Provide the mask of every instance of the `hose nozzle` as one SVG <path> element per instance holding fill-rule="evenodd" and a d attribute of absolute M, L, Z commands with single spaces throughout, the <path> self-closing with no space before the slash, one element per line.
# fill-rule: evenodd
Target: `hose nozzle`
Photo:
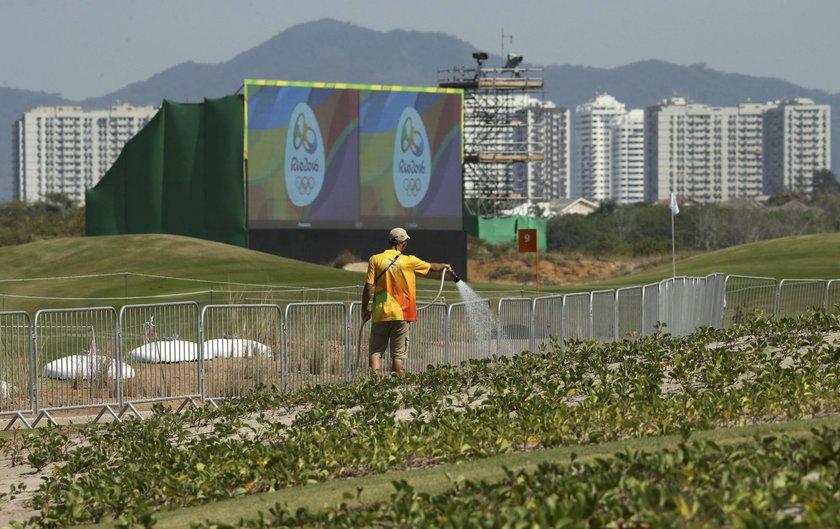
<path fill-rule="evenodd" d="M 449 273 L 451 274 L 453 282 L 456 283 L 458 283 L 461 279 L 455 272 L 450 270 Z"/>

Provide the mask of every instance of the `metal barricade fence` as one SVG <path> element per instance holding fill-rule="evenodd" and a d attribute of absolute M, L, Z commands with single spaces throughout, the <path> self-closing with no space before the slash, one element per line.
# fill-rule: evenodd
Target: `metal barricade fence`
<path fill-rule="evenodd" d="M 538 297 L 533 300 L 532 317 L 533 321 L 532 328 L 533 329 L 531 351 L 538 351 L 550 344 L 553 337 L 559 345 L 562 345 L 563 339 L 562 329 L 563 323 L 564 303 L 563 305 L 564 296 L 560 295 L 553 295 L 551 296 Z"/>
<path fill-rule="evenodd" d="M 685 336 L 693 332 L 701 323 L 703 308 L 704 278 L 688 277 L 682 277 L 674 278 L 672 296 L 673 307 L 670 331 L 674 336 Z"/>
<path fill-rule="evenodd" d="M 657 315 L 656 321 L 665 325 L 664 332 L 673 333 L 674 321 L 674 293 L 675 287 L 673 278 L 664 280 L 659 283 Z"/>
<path fill-rule="evenodd" d="M 679 336 L 683 336 L 686 334 L 685 329 L 690 326 L 692 313 L 691 307 L 687 306 L 686 302 L 689 298 L 686 291 L 690 288 L 687 284 L 685 276 L 678 276 L 670 280 L 670 300 L 669 314 L 670 318 L 668 330 L 672 335 Z"/>
<path fill-rule="evenodd" d="M 707 310 L 707 304 L 706 297 L 712 294 L 708 287 L 710 279 L 704 277 L 686 277 L 686 290 L 683 296 L 688 296 L 691 298 L 684 300 L 691 303 L 691 325 L 685 329 L 686 334 L 691 334 L 699 327 L 708 325 Z"/>
<path fill-rule="evenodd" d="M 777 282 L 775 278 L 732 275 L 728 275 L 725 280 L 724 308 L 722 320 L 722 328 L 726 328 L 732 325 L 745 322 L 750 313 L 756 310 L 771 318 L 774 312 Z"/>
<path fill-rule="evenodd" d="M 632 334 L 643 334 L 643 289 L 639 286 L 621 288 L 616 290 L 616 340 L 620 340 Z"/>
<path fill-rule="evenodd" d="M 445 342 L 447 307 L 445 302 L 440 301 L 429 304 L 419 301 L 418 320 L 410 325 L 409 352 L 405 370 L 412 372 L 422 372 L 429 366 L 435 366 L 445 363 Z"/>
<path fill-rule="evenodd" d="M 591 321 L 590 310 L 590 305 L 591 297 L 589 293 L 579 293 L 577 294 L 568 294 L 564 296 L 563 325 L 563 331 L 562 331 L 564 342 L 572 339 L 586 340 L 591 339 L 592 335 L 590 325 Z"/>
<path fill-rule="evenodd" d="M 826 288 L 824 306 L 827 310 L 831 311 L 840 310 L 840 279 L 834 279 L 827 282 Z"/>
<path fill-rule="evenodd" d="M 348 347 L 347 308 L 343 302 L 313 302 L 311 303 L 291 303 L 286 306 L 283 322 L 283 340 L 287 369 L 287 378 L 283 384 L 283 389 L 298 389 L 306 386 L 341 382 L 345 382 L 350 376 L 348 368 L 350 351 Z"/>
<path fill-rule="evenodd" d="M 101 408 L 96 420 L 108 411 L 117 421 L 128 408 L 139 415 L 134 403 L 183 399 L 182 407 L 200 397 L 212 403 L 214 399 L 243 395 L 260 385 L 278 385 L 283 389 L 347 381 L 367 370 L 367 348 L 357 346 L 359 334 L 368 335 L 370 326 L 360 326 L 359 302 L 305 302 L 288 304 L 284 313 L 274 304 L 209 305 L 199 312 L 196 302 L 126 306 L 117 314 L 113 307 L 41 310 L 31 323 L 26 312 L 0 313 L 0 415 L 14 415 L 7 428 L 19 419 L 31 428 L 43 418 L 55 423 L 50 411 Z M 536 298 L 500 298 L 496 315 L 488 299 L 450 304 L 436 302 L 418 313 L 418 321 L 411 326 L 409 361 L 405 368 L 418 372 L 430 365 L 453 364 L 494 354 L 510 356 L 526 350 L 535 351 L 557 337 L 560 345 L 568 339 L 619 339 L 633 332 L 654 333 L 656 322 L 668 323 L 665 332 L 677 335 L 688 334 L 701 325 L 724 327 L 742 321 L 754 310 L 778 317 L 801 315 L 813 306 L 832 309 L 840 303 L 840 280 L 776 280 L 772 278 L 714 274 L 704 277 L 678 277 L 643 286 Z M 40 414 L 31 425 L 22 414 Z M 116 415 L 113 406 L 123 406 Z"/>
<path fill-rule="evenodd" d="M 485 299 L 460 302 L 450 304 L 447 311 L 446 328 L 446 346 L 445 363 L 455 365 L 471 359 L 491 357 L 495 350 L 493 346 L 492 339 L 496 325 L 495 316 L 492 311 L 489 300 Z"/>
<path fill-rule="evenodd" d="M 30 425 L 23 414 L 34 414 L 35 406 L 33 393 L 35 376 L 33 369 L 32 334 L 31 320 L 26 312 L 19 311 L 9 312 L 0 312 L 0 416 L 14 416 L 5 428 L 10 428 L 13 423 L 19 420 L 29 427 Z"/>
<path fill-rule="evenodd" d="M 825 294 L 827 286 L 827 281 L 820 279 L 783 279 L 779 282 L 776 294 L 774 313 L 775 318 L 782 318 L 799 316 L 814 308 L 823 308 L 825 301 Z"/>
<path fill-rule="evenodd" d="M 705 280 L 703 303 L 702 325 L 709 327 L 720 329 L 723 317 L 725 286 L 725 275 L 718 273 L 707 275 Z"/>
<path fill-rule="evenodd" d="M 656 327 L 659 322 L 660 285 L 658 282 L 642 286 L 642 335 L 649 335 L 656 332 Z"/>
<path fill-rule="evenodd" d="M 123 364 L 129 368 L 129 375 L 124 374 L 120 381 L 121 414 L 129 410 L 139 416 L 135 404 L 175 400 L 182 401 L 181 408 L 189 403 L 195 405 L 195 399 L 200 397 L 199 374 L 203 370 L 204 356 L 199 339 L 199 308 L 196 302 L 179 302 L 175 303 L 130 305 L 123 306 L 119 313 L 120 353 Z"/>
<path fill-rule="evenodd" d="M 212 402 L 216 399 L 239 397 L 259 387 L 281 386 L 283 378 L 284 355 L 282 349 L 281 323 L 282 315 L 279 305 L 255 304 L 235 305 L 207 305 L 202 309 L 199 321 L 199 339 L 203 353 L 203 369 L 200 375 L 199 391 L 203 398 Z"/>
<path fill-rule="evenodd" d="M 498 304 L 498 323 L 496 332 L 497 342 L 496 354 L 500 356 L 512 356 L 531 349 L 532 345 L 531 311 L 533 302 L 531 298 L 517 297 L 519 298 L 500 298 Z"/>
<path fill-rule="evenodd" d="M 35 314 L 33 337 L 35 379 L 34 394 L 35 412 L 39 414 L 34 423 L 45 417 L 50 423 L 55 423 L 49 412 L 61 409 L 66 410 L 92 408 L 100 408 L 99 419 L 106 411 L 116 418 L 113 408 L 119 405 L 118 381 L 120 377 L 130 376 L 131 370 L 119 362 L 117 332 L 117 317 L 115 309 L 108 307 L 41 310 Z"/>
<path fill-rule="evenodd" d="M 361 315 L 361 302 L 355 301 L 350 303 L 348 310 L 347 322 L 348 328 L 348 372 L 347 374 L 348 380 L 353 380 L 366 377 L 369 369 L 369 358 L 368 351 L 370 336 L 371 323 L 369 321 L 362 326 Z M 382 366 L 390 365 L 390 358 L 382 358 Z"/>
<path fill-rule="evenodd" d="M 614 341 L 616 333 L 616 303 L 614 290 L 599 290 L 590 293 L 590 321 L 589 325 L 591 332 L 591 338 L 600 341 Z"/>

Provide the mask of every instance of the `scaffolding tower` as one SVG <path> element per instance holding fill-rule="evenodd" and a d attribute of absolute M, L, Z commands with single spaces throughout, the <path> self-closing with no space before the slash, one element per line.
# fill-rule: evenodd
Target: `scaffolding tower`
<path fill-rule="evenodd" d="M 488 67 L 483 64 L 488 57 L 486 53 L 478 52 L 472 55 L 478 64 L 474 67 L 455 67 L 438 71 L 438 85 L 443 88 L 458 88 L 464 90 L 464 185 L 465 213 L 476 215 L 497 215 L 501 212 L 543 197 L 543 182 L 534 180 L 542 172 L 535 166 L 544 160 L 544 141 L 542 112 L 528 112 L 535 100 L 541 106 L 543 99 L 543 67 L 519 67 L 523 57 L 509 55 L 503 67 Z"/>

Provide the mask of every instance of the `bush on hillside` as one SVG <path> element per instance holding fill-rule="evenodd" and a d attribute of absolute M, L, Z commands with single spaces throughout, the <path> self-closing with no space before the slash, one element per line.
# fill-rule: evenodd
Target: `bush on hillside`
<path fill-rule="evenodd" d="M 0 246 L 16 245 L 48 239 L 64 237 L 81 237 L 84 233 L 84 208 L 79 207 L 73 200 L 61 193 L 50 193 L 41 201 L 29 204 L 22 201 L 13 201 L 0 205 Z"/>
<path fill-rule="evenodd" d="M 777 207 L 736 207 L 719 204 L 712 204 L 683 207 L 675 220 L 675 244 L 680 251 L 710 251 L 747 243 L 788 236 L 840 231 L 840 195 L 824 194 L 818 196 L 807 205 L 795 200 L 773 202 Z M 569 215 L 554 217 L 547 223 L 547 241 L 549 250 L 565 253 L 581 253 L 595 256 L 610 255 L 645 256 L 671 252 L 671 225 L 670 210 L 660 205 L 646 204 L 623 206 L 608 204 L 589 216 Z"/>

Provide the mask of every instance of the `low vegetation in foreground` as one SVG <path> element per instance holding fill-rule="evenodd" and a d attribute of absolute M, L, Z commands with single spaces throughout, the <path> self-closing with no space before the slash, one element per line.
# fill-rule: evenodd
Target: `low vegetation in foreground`
<path fill-rule="evenodd" d="M 245 398 L 178 414 L 159 407 L 153 418 L 79 429 L 44 428 L 1 438 L 4 455 L 43 474 L 42 484 L 34 491 L 13 491 L 14 497 L 26 494 L 37 511 L 24 525 L 46 527 L 115 520 L 118 526 L 154 525 L 157 513 L 219 500 L 330 480 L 490 457 L 510 452 L 675 434 L 686 436 L 694 431 L 838 414 L 840 404 L 840 315 L 818 312 L 802 318 L 771 321 L 756 318 L 726 330 L 704 328 L 683 339 L 660 332 L 615 343 L 553 342 L 533 353 L 471 361 L 458 366 L 434 366 L 404 379 L 383 377 L 342 385 L 318 386 L 287 394 L 265 389 Z M 690 442 L 673 449 L 647 452 L 626 451 L 609 458 L 540 466 L 536 471 L 510 473 L 501 482 L 456 481 L 447 494 L 426 494 L 398 482 L 391 500 L 318 511 L 276 509 L 238 523 L 241 527 L 330 526 L 515 527 L 521 521 L 549 526 L 669 527 L 723 527 L 820 526 L 838 514 L 840 433 L 829 427 L 802 438 L 765 438 L 733 446 Z M 202 522 L 201 527 L 231 527 L 228 522 Z"/>
<path fill-rule="evenodd" d="M 542 464 L 534 472 L 506 472 L 506 478 L 498 482 L 457 480 L 445 494 L 420 493 L 404 481 L 394 482 L 394 492 L 388 500 L 361 508 L 341 504 L 323 511 L 293 510 L 278 504 L 254 519 L 232 524 L 206 522 L 194 525 L 195 529 L 323 527 L 340 528 L 375 527 L 477 528 L 498 527 L 611 527 L 615 528 L 726 527 L 832 527 L 840 517 L 837 493 L 837 481 L 840 434 L 836 429 L 813 430 L 813 438 L 803 439 L 769 437 L 733 446 L 720 446 L 712 442 L 682 444 L 677 448 L 650 453 L 638 450 L 618 453 L 613 457 L 586 463 Z"/>

